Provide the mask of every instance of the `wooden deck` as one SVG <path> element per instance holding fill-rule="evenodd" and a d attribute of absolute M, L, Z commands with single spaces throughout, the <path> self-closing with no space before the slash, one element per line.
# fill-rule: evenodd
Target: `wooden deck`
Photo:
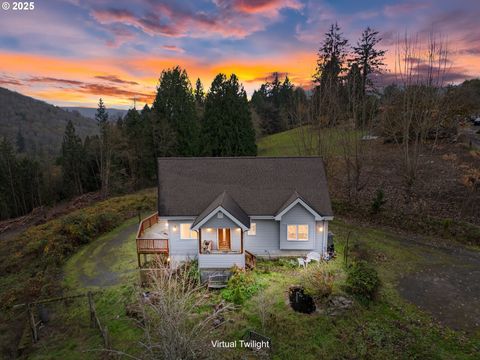
<path fill-rule="evenodd" d="M 169 253 L 168 237 L 161 234 L 154 237 L 148 230 L 153 228 L 154 226 L 158 224 L 158 213 L 155 213 L 141 221 L 137 234 L 136 238 L 136 242 L 138 263 L 139 267 L 142 267 L 140 256 L 142 253 L 144 256 L 144 262 L 148 261 L 147 260 L 147 254 L 153 254 L 164 255 L 168 257 Z"/>

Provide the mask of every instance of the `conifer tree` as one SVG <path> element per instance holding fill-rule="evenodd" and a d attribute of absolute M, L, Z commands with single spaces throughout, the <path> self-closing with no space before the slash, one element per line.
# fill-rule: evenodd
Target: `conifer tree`
<path fill-rule="evenodd" d="M 228 78 L 223 74 L 218 74 L 213 81 L 209 93 L 207 94 L 205 106 L 205 117 L 202 132 L 203 154 L 213 156 L 231 156 L 256 155 L 255 133 L 248 104 L 246 93 L 243 87 L 239 82 L 237 77 L 233 74 Z"/>
<path fill-rule="evenodd" d="M 356 46 L 353 47 L 354 55 L 353 61 L 357 64 L 361 73 L 361 77 L 362 81 L 361 86 L 363 95 L 365 95 L 367 87 L 372 84 L 368 76 L 376 72 L 379 73 L 385 65 L 383 61 L 386 51 L 384 50 L 377 49 L 377 45 L 382 39 L 378 36 L 379 32 L 367 27 L 362 33 L 361 37 L 358 41 Z"/>
<path fill-rule="evenodd" d="M 159 81 L 156 97 L 153 104 L 153 110 L 155 121 L 156 140 L 158 148 L 157 153 L 167 155 L 193 156 L 198 154 L 199 138 L 199 132 L 195 108 L 195 100 L 190 82 L 186 71 L 177 66 L 171 69 L 162 71 Z"/>
<path fill-rule="evenodd" d="M 97 109 L 95 117 L 98 126 L 100 131 L 100 139 L 99 165 L 101 185 L 101 191 L 104 198 L 108 196 L 109 190 L 110 176 L 112 153 L 109 124 L 108 119 L 108 113 L 106 109 L 105 105 L 102 99 L 100 98 Z"/>
<path fill-rule="evenodd" d="M 76 135 L 76 131 L 72 122 L 68 120 L 62 144 L 60 161 L 61 165 L 65 192 L 69 195 L 80 195 L 85 191 L 82 183 L 82 175 L 85 169 L 84 167 L 85 155 L 80 137 Z"/>

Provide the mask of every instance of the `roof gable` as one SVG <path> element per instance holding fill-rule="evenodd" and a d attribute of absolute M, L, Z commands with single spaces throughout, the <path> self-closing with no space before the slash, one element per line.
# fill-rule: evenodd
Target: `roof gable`
<path fill-rule="evenodd" d="M 195 220 L 191 227 L 193 230 L 197 230 L 205 223 L 220 211 L 224 214 L 229 218 L 241 228 L 245 230 L 250 229 L 250 221 L 249 217 L 245 212 L 226 191 L 225 191 L 215 198 L 212 202 Z"/>
<path fill-rule="evenodd" d="M 299 204 L 302 206 L 315 217 L 315 220 L 319 221 L 325 218 L 319 214 L 300 196 L 297 191 L 295 191 L 282 206 L 275 215 L 275 220 L 281 220 L 282 216 L 289 212 L 295 205 Z"/>

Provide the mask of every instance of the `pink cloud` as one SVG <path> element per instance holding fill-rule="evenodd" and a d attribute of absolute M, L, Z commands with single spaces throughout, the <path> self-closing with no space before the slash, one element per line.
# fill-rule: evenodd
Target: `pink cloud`
<path fill-rule="evenodd" d="M 268 25 L 280 19 L 280 10 L 287 8 L 298 10 L 304 6 L 297 0 L 229 0 L 215 0 L 216 9 L 207 13 L 203 11 L 195 11 L 189 8 L 181 6 L 175 3 L 157 2 L 151 3 L 141 11 L 145 12 L 141 15 L 130 10 L 118 8 L 95 8 L 90 12 L 92 17 L 101 25 L 132 26 L 151 36 L 180 37 L 206 38 L 211 37 L 238 38 L 244 38 L 258 31 L 264 30 Z"/>
<path fill-rule="evenodd" d="M 296 0 L 235 0 L 231 1 L 225 0 L 218 0 L 215 2 L 219 5 L 230 5 L 234 9 L 241 12 L 250 14 L 263 13 L 268 13 L 277 14 L 282 9 L 288 8 L 290 9 L 299 10 L 303 8 L 303 4 Z"/>
<path fill-rule="evenodd" d="M 166 50 L 180 53 L 184 53 L 186 51 L 183 48 L 175 46 L 176 45 L 163 45 L 162 48 Z"/>

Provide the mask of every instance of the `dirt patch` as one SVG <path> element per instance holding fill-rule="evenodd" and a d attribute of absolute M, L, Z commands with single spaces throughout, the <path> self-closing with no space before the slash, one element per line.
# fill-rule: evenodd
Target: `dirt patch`
<path fill-rule="evenodd" d="M 421 264 L 414 272 L 406 274 L 399 279 L 398 288 L 401 296 L 432 315 L 437 321 L 454 329 L 470 332 L 476 331 L 480 325 L 480 252 L 473 251 L 460 247 L 445 246 L 445 245 L 433 247 L 431 244 L 426 252 L 426 245 L 414 241 L 406 244 L 424 256 Z"/>

